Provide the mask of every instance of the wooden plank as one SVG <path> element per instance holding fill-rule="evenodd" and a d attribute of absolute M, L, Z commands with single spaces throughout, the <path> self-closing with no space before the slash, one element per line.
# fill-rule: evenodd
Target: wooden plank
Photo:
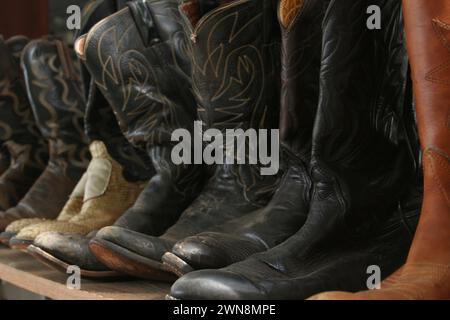
<path fill-rule="evenodd" d="M 83 278 L 81 281 L 81 290 L 72 290 L 67 288 L 66 283 L 68 275 L 62 273 L 54 270 L 39 262 L 25 253 L 20 252 L 0 247 L 0 279 L 31 292 L 53 299 L 60 300 L 69 300 L 73 299 L 80 300 L 157 300 L 164 299 L 165 295 L 170 291 L 170 284 L 129 279 L 117 281 L 95 281 Z"/>

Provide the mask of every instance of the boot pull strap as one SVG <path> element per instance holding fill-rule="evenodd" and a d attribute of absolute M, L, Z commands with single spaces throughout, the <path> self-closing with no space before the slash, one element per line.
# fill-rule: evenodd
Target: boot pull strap
<path fill-rule="evenodd" d="M 145 0 L 141 1 L 134 1 L 127 4 L 130 10 L 138 30 L 143 42 L 146 47 L 150 46 L 152 44 L 157 43 L 161 41 L 154 19 L 149 9 L 146 4 Z"/>

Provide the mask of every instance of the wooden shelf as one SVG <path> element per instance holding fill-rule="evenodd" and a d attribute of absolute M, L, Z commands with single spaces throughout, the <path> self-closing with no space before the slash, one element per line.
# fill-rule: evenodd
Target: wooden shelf
<path fill-rule="evenodd" d="M 170 291 L 170 284 L 164 283 L 155 283 L 147 281 L 136 280 L 108 281 L 95 281 L 83 278 L 81 281 L 81 290 L 74 290 L 68 289 L 66 285 L 67 275 L 54 270 L 39 262 L 25 253 L 11 250 L 0 246 L 0 279 L 10 283 L 18 287 L 34 293 L 51 299 L 60 300 L 69 300 L 73 299 L 80 300 L 159 300 L 164 299 L 166 294 Z"/>

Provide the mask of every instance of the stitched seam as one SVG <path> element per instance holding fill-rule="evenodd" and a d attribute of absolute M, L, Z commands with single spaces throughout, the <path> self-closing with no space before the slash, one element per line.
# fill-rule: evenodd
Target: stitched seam
<path fill-rule="evenodd" d="M 435 34 L 442 43 L 446 49 L 450 52 L 450 46 L 449 42 L 442 32 L 439 28 L 445 29 L 446 30 L 450 30 L 450 25 L 443 22 L 436 18 L 432 19 L 433 29 Z M 427 73 L 425 77 L 426 80 L 436 84 L 442 84 L 447 86 L 450 85 L 450 80 L 439 80 L 433 76 L 440 71 L 450 68 L 450 60 Z"/>

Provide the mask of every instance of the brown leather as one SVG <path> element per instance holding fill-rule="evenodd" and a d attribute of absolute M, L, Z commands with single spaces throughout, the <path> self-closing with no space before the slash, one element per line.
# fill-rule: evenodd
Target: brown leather
<path fill-rule="evenodd" d="M 43 218 L 52 219 L 56 218 L 59 213 L 68 199 L 68 195 L 71 193 L 75 186 L 77 181 L 70 179 L 65 173 L 65 166 L 60 164 L 57 157 L 51 154 L 51 158 L 46 169 L 35 183 L 32 188 L 20 202 L 17 206 L 4 212 L 0 212 L 0 230 L 4 230 L 10 223 L 16 220 L 24 218 Z M 51 145 L 50 150 L 56 147 Z"/>
<path fill-rule="evenodd" d="M 406 264 L 398 274 L 391 278 L 387 288 L 382 283 L 382 290 L 370 291 L 355 294 L 329 293 L 318 295 L 312 299 L 450 299 L 450 102 L 450 0 L 403 0 L 408 51 L 411 63 L 417 109 L 417 118 L 423 153 L 424 177 L 424 200 L 421 217 Z"/>
<path fill-rule="evenodd" d="M 0 180 L 0 208 L 7 209 L 11 208 L 16 205 L 27 192 L 36 180 L 34 176 L 25 175 L 23 168 L 23 164 L 27 162 L 30 156 L 30 146 L 23 145 L 19 145 L 11 141 L 5 143 L 5 145 L 11 154 L 12 160 L 8 170 L 1 175 Z M 0 217 L 4 214 L 0 211 Z M 0 231 L 4 229 L 0 227 Z M 3 220 L 0 224 L 3 224 Z"/>

